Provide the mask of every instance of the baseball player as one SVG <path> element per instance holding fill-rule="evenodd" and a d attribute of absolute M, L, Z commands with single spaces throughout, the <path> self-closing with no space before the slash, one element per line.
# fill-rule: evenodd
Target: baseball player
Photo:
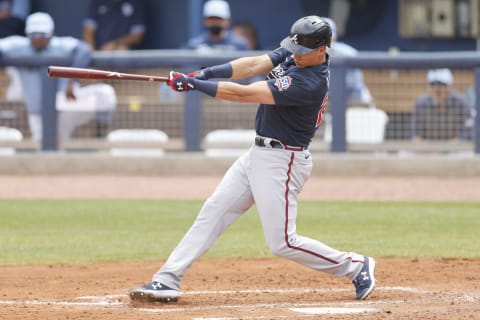
<path fill-rule="evenodd" d="M 332 31 L 328 23 L 316 16 L 307 16 L 296 21 L 291 28 L 290 35 L 281 42 L 281 47 L 261 56 L 240 58 L 225 64 L 211 67 L 187 75 L 171 71 L 168 84 L 174 91 L 183 92 L 197 90 L 216 98 L 230 101 L 253 102 L 259 103 L 255 124 L 257 136 L 252 147 L 231 166 L 211 197 L 206 201 L 190 229 L 149 284 L 130 289 L 128 294 L 133 300 L 166 302 L 178 299 L 182 293 L 178 290 L 183 277 L 190 265 L 211 247 L 224 230 L 256 203 L 267 245 L 274 255 L 287 258 L 314 269 L 338 276 L 347 277 L 356 286 L 356 299 L 363 300 L 373 291 L 375 284 L 374 271 L 376 262 L 372 258 L 351 252 L 342 252 L 315 240 L 296 234 L 297 198 L 311 172 L 313 160 L 307 148 L 322 118 L 322 113 L 327 107 L 329 79 L 329 57 L 326 51 L 330 44 Z M 239 79 L 267 73 L 266 80 L 244 85 L 228 81 L 208 81 L 213 78 L 224 78 Z"/>

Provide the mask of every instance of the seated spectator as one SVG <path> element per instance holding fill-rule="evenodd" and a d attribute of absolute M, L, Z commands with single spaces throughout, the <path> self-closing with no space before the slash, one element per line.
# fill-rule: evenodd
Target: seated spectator
<path fill-rule="evenodd" d="M 427 76 L 427 80 L 429 87 L 427 93 L 417 98 L 415 102 L 411 125 L 412 131 L 412 137 L 415 142 L 423 139 L 434 140 L 460 140 L 471 139 L 472 133 L 472 109 L 465 96 L 452 88 L 453 80 L 453 75 L 449 69 L 433 69 L 428 71 Z"/>
<path fill-rule="evenodd" d="M 203 11 L 203 23 L 206 31 L 188 41 L 187 48 L 202 51 L 220 50 L 224 51 L 245 50 L 249 50 L 249 45 L 245 39 L 237 36 L 229 29 L 231 21 L 231 16 L 229 4 L 223 0 L 209 0 L 204 4 Z"/>
<path fill-rule="evenodd" d="M 91 0 L 89 4 L 87 17 L 83 21 L 83 39 L 95 50 L 107 51 L 137 49 L 144 37 L 146 31 L 145 14 L 144 4 L 142 0 Z"/>
<path fill-rule="evenodd" d="M 0 0 L 0 38 L 2 38 L 14 35 L 24 35 L 25 23 L 25 19 L 30 11 L 30 0 Z M 9 78 L 9 84 L 7 88 L 5 97 L 7 101 L 21 101 L 23 96 L 21 84 L 19 78 L 19 74 L 17 68 L 12 66 L 6 66 L 5 72 Z"/>
<path fill-rule="evenodd" d="M 30 4 L 29 0 L 0 0 L 0 39 L 12 35 L 24 35 L 25 19 L 29 12 L 30 8 Z"/>
<path fill-rule="evenodd" d="M 359 69 L 348 69 L 346 73 L 346 89 L 347 103 L 349 106 L 370 105 L 373 103 L 371 94 L 363 79 L 363 72 Z M 328 51 L 332 57 L 338 56 L 341 57 L 355 56 L 359 53 L 355 48 L 343 42 L 337 41 L 337 28 L 336 24 L 332 19 L 325 17 L 321 18 L 325 20 L 330 24 L 332 30 L 332 38 L 331 47 Z"/>
<path fill-rule="evenodd" d="M 5 55 L 58 55 L 72 56 L 72 67 L 87 67 L 91 60 L 91 50 L 88 44 L 80 40 L 70 37 L 54 37 L 54 21 L 48 13 L 38 12 L 28 16 L 26 21 L 25 32 L 27 36 L 12 36 L 0 39 L 0 54 Z M 96 84 L 84 87 L 80 87 L 77 81 L 70 79 L 59 79 L 59 86 L 58 101 L 63 101 L 58 117 L 58 135 L 61 140 L 68 139 L 76 128 L 88 122 L 95 117 L 98 110 L 113 112 L 116 104 L 115 94 L 111 86 L 104 84 Z M 20 79 L 25 93 L 23 98 L 28 114 L 28 122 L 33 140 L 40 140 L 42 136 L 42 82 L 47 72 L 46 65 L 37 67 L 18 67 Z M 80 100 L 75 106 L 75 110 L 64 111 L 68 101 L 72 101 Z M 80 98 L 89 101 L 89 105 L 82 105 Z M 60 105 L 57 101 L 57 110 Z"/>

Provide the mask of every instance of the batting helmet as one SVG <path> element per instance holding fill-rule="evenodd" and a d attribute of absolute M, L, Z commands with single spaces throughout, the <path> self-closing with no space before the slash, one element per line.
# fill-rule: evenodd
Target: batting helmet
<path fill-rule="evenodd" d="M 321 46 L 326 45 L 330 47 L 332 35 L 332 30 L 330 25 L 324 20 L 317 16 L 308 16 L 301 18 L 294 23 L 291 28 L 290 35 L 281 42 L 281 47 L 293 53 L 302 54 L 308 53 Z"/>

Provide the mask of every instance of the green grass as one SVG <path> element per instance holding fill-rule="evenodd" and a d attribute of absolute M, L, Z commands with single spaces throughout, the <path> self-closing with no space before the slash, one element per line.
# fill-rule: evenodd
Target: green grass
<path fill-rule="evenodd" d="M 76 263 L 85 263 L 107 261 L 132 261 L 165 259 L 192 223 L 203 202 L 198 201 L 112 200 L 5 200 L 0 202 L 0 265 Z M 343 202 L 305 201 L 300 203 L 297 230 L 299 234 L 315 238 L 340 250 L 358 252 L 379 257 L 480 257 L 478 249 L 478 233 L 480 229 L 480 203 L 371 202 Z M 229 228 L 205 257 L 265 257 L 271 255 L 265 244 L 256 210 L 252 209 Z"/>

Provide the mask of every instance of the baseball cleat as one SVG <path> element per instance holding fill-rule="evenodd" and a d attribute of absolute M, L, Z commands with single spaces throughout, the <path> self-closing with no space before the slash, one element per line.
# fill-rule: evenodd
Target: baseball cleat
<path fill-rule="evenodd" d="M 375 260 L 372 258 L 364 256 L 364 264 L 359 274 L 355 278 L 352 282 L 355 286 L 356 290 L 356 300 L 362 300 L 366 299 L 373 290 L 375 286 L 375 279 L 374 275 L 375 267 Z"/>
<path fill-rule="evenodd" d="M 148 302 L 163 302 L 165 303 L 177 301 L 181 294 L 180 290 L 173 289 L 159 282 L 154 281 L 143 286 L 133 288 L 128 291 L 128 294 L 131 299 L 135 301 Z"/>

